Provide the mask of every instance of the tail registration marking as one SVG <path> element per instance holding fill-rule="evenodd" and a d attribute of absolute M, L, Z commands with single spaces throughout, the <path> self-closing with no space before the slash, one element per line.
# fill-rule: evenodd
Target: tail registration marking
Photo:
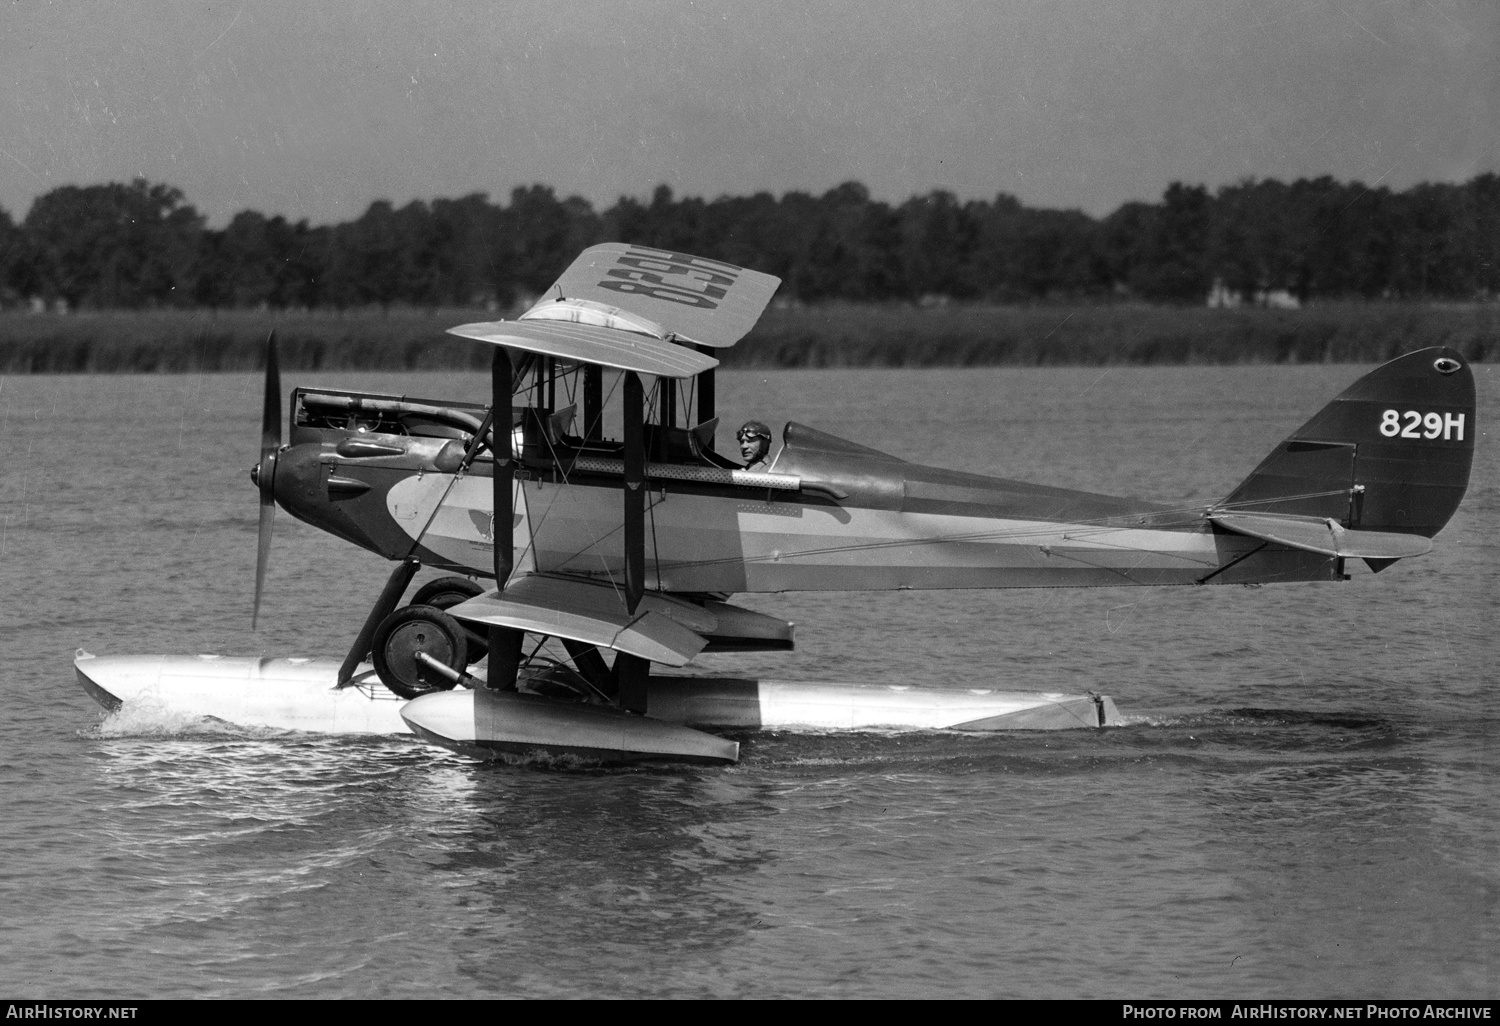
<path fill-rule="evenodd" d="M 1417 411 L 1407 411 L 1403 414 L 1395 409 L 1387 409 L 1383 413 L 1380 425 L 1380 433 L 1386 437 L 1419 438 L 1451 440 L 1464 441 L 1465 414 L 1440 414 L 1436 412 L 1421 413 Z M 1404 427 L 1401 422 L 1404 415 L 1406 422 Z"/>

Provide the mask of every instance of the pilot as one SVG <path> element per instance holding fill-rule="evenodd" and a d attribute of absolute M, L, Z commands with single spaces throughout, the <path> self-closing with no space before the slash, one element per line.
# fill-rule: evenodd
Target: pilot
<path fill-rule="evenodd" d="M 755 420 L 749 420 L 736 432 L 741 455 L 746 462 L 746 470 L 763 471 L 768 468 L 772 436 L 770 428 L 762 422 Z"/>

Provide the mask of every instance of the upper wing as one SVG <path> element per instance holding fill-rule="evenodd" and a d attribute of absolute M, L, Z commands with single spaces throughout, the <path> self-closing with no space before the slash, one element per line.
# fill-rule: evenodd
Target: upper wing
<path fill-rule="evenodd" d="M 719 261 L 628 243 L 605 243 L 588 248 L 580 254 L 548 291 L 545 301 L 580 299 L 613 306 L 651 320 L 684 342 L 719 348 L 732 346 L 753 327 L 781 282 L 777 277 Z"/>
<path fill-rule="evenodd" d="M 672 378 L 689 378 L 717 366 L 718 360 L 695 351 L 694 345 L 722 348 L 734 345 L 754 325 L 780 283 L 780 278 L 717 261 L 654 248 L 607 242 L 589 248 L 576 258 L 542 300 L 515 321 L 479 322 L 447 329 L 450 334 L 561 359 Z"/>
<path fill-rule="evenodd" d="M 448 329 L 449 334 L 562 359 L 677 379 L 692 377 L 717 365 L 717 360 L 685 347 L 635 331 L 611 326 L 555 320 L 521 320 L 471 323 Z"/>

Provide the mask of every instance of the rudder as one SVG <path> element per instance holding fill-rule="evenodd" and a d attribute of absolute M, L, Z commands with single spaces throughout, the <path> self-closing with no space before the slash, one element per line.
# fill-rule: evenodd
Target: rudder
<path fill-rule="evenodd" d="M 1452 348 L 1436 347 L 1407 354 L 1376 368 L 1348 388 L 1279 445 L 1216 509 L 1307 516 L 1337 520 L 1346 528 L 1433 536 L 1443 527 L 1461 502 L 1468 483 L 1476 434 L 1474 378 L 1467 361 Z"/>

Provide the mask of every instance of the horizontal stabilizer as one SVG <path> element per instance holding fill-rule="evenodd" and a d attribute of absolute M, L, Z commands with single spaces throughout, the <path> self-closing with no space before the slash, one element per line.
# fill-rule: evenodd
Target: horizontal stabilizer
<path fill-rule="evenodd" d="M 605 243 L 588 248 L 576 258 L 547 292 L 547 299 L 581 300 L 613 306 L 644 318 L 676 335 L 679 341 L 719 348 L 732 346 L 753 327 L 781 282 L 777 277 L 719 261 L 656 248 L 622 243 Z"/>
<path fill-rule="evenodd" d="M 504 347 L 572 361 L 676 379 L 689 378 L 717 366 L 718 361 L 695 350 L 644 334 L 621 328 L 554 320 L 521 320 L 471 323 L 448 329 L 449 334 Z"/>
<path fill-rule="evenodd" d="M 495 625 L 599 646 L 671 666 L 684 666 L 701 652 L 717 622 L 716 617 L 696 606 L 660 595 L 646 595 L 633 617 L 620 594 L 611 585 L 542 575 L 528 575 L 513 579 L 502 592 L 490 591 L 449 608 L 446 612 L 463 621 Z"/>
<path fill-rule="evenodd" d="M 1427 553 L 1432 547 L 1431 539 L 1421 535 L 1344 529 L 1336 520 L 1307 517 L 1229 513 L 1211 514 L 1209 519 L 1225 528 L 1240 534 L 1293 548 L 1331 556 L 1387 560 L 1412 557 Z"/>

